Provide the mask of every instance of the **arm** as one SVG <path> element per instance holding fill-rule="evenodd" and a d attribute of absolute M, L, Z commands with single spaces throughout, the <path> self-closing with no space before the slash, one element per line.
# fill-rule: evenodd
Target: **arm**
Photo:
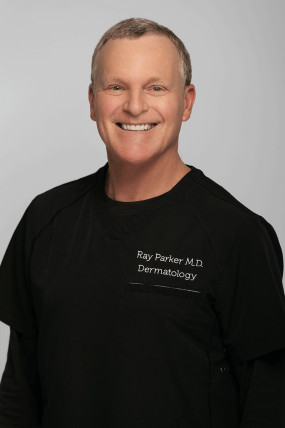
<path fill-rule="evenodd" d="M 242 413 L 241 428 L 285 428 L 285 348 L 266 355 L 253 361 L 244 363 L 241 373 L 241 385 L 240 383 Z"/>
<path fill-rule="evenodd" d="M 264 219 L 257 217 L 248 217 L 248 222 L 244 223 L 236 237 L 221 275 L 215 302 L 215 310 L 220 323 L 223 341 L 228 353 L 229 358 L 234 364 L 234 368 L 240 388 L 240 428 L 285 428 L 285 394 L 285 296 L 282 282 L 283 268 L 283 260 L 282 251 L 275 231 Z"/>
<path fill-rule="evenodd" d="M 241 421 L 240 428 L 285 428 L 285 349 L 281 349 L 254 360 L 247 361 L 243 363 L 232 362 L 232 369 L 239 387 L 240 407 L 240 417 Z"/>
<path fill-rule="evenodd" d="M 40 426 L 40 422 L 42 409 L 40 381 L 39 380 L 37 358 L 37 343 L 34 338 L 28 337 L 10 327 L 10 337 L 6 365 L 2 377 L 0 387 L 0 428 L 16 427 L 35 428 Z"/>

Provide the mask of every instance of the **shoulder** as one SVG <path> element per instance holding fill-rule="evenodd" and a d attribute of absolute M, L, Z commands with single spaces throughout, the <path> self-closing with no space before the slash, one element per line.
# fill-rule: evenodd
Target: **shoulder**
<path fill-rule="evenodd" d="M 196 167 L 193 167 L 193 177 L 196 182 L 195 190 L 191 192 L 190 197 L 193 196 L 193 200 L 200 214 L 204 212 L 205 218 L 212 218 L 214 222 L 219 219 L 224 221 L 228 219 L 231 224 L 236 221 L 240 221 L 258 216 L 259 215 L 243 204 L 236 198 L 224 187 L 209 177 Z M 190 172 L 189 176 L 191 176 Z"/>
<path fill-rule="evenodd" d="M 35 196 L 26 209 L 23 217 L 23 221 L 25 218 L 28 229 L 33 230 L 33 235 L 35 236 L 61 211 L 69 207 L 86 196 L 93 189 L 101 183 L 101 179 L 103 176 L 106 164 L 101 167 L 94 173 L 60 184 L 41 193 Z"/>
<path fill-rule="evenodd" d="M 194 187 L 189 186 L 188 200 L 213 244 L 220 258 L 221 265 L 223 265 L 229 251 L 235 241 L 261 244 L 271 246 L 277 253 L 281 263 L 282 258 L 282 251 L 275 231 L 272 225 L 261 215 L 255 212 L 241 202 L 236 198 L 224 187 L 206 175 L 200 170 L 194 167 L 194 172 L 193 177 L 196 182 Z"/>

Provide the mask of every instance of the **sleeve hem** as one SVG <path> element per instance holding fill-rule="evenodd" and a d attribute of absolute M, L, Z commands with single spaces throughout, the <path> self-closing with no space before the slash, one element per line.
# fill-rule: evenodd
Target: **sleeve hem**
<path fill-rule="evenodd" d="M 8 314 L 6 310 L 2 307 L 0 305 L 0 321 L 9 326 L 13 328 L 23 334 L 27 336 L 33 337 L 37 335 L 37 333 L 36 324 L 34 327 L 32 326 L 25 327 L 23 324 L 18 321 L 17 321 L 16 317 L 11 316 L 11 314 Z M 2 428 L 1 426 L 0 424 L 0 428 Z"/>
<path fill-rule="evenodd" d="M 285 340 L 283 340 L 278 343 L 274 344 L 271 345 L 273 346 L 264 346 L 264 348 L 256 349 L 251 349 L 247 347 L 247 349 L 239 349 L 238 351 L 233 348 L 227 350 L 230 356 L 233 360 L 237 360 L 239 362 L 244 362 L 252 360 L 259 358 L 276 351 L 283 349 L 285 349 Z"/>

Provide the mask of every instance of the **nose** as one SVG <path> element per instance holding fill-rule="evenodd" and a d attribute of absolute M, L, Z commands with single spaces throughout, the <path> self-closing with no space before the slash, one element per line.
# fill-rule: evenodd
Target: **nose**
<path fill-rule="evenodd" d="M 142 113 L 147 111 L 148 109 L 148 104 L 147 104 L 144 92 L 140 90 L 130 90 L 127 95 L 127 99 L 125 101 L 123 105 L 123 109 L 126 113 L 127 112 L 133 116 L 138 116 Z"/>

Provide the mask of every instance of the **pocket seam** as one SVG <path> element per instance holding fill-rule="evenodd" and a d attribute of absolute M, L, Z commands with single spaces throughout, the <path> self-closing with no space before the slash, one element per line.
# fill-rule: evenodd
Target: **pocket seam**
<path fill-rule="evenodd" d="M 185 288 L 168 286 L 168 285 L 155 284 L 148 282 L 137 282 L 127 281 L 125 284 L 125 292 L 132 292 L 151 293 L 185 298 L 185 297 L 190 298 L 196 296 L 196 299 L 200 300 L 204 293 L 198 290 L 189 289 Z"/>

